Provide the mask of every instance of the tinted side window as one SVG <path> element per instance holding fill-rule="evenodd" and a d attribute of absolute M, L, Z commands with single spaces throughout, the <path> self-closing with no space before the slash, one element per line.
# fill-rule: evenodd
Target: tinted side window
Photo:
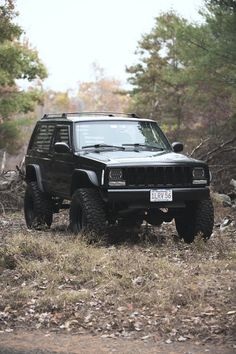
<path fill-rule="evenodd" d="M 60 126 L 62 127 L 57 127 L 55 137 L 55 142 L 54 140 L 55 144 L 57 142 L 64 142 L 68 144 L 70 147 L 69 131 L 68 126 Z"/>
<path fill-rule="evenodd" d="M 30 148 L 35 150 L 44 151 L 46 152 L 49 151 L 53 133 L 54 131 L 54 125 L 48 124 L 41 124 L 37 130 L 36 134 Z"/>

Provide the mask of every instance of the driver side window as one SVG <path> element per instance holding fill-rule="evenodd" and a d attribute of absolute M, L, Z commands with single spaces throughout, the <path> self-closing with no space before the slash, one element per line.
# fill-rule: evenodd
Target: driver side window
<path fill-rule="evenodd" d="M 54 144 L 58 142 L 63 142 L 70 146 L 70 141 L 69 130 L 69 126 L 60 126 L 62 127 L 57 127 L 56 129 L 54 141 Z"/>

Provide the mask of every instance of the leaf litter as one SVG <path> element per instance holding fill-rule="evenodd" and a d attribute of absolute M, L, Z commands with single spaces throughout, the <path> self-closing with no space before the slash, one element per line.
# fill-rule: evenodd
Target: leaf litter
<path fill-rule="evenodd" d="M 211 239 L 207 243 L 199 238 L 191 245 L 187 245 L 178 239 L 173 223 L 157 228 L 143 226 L 142 232 L 138 235 L 127 234 L 117 238 L 115 234 L 110 237 L 109 244 L 90 244 L 83 238 L 71 236 L 67 231 L 65 215 L 58 216 L 52 230 L 32 231 L 26 229 L 21 213 L 5 214 L 0 229 L 0 331 L 10 332 L 20 329 L 46 329 L 53 332 L 90 333 L 99 335 L 105 338 L 139 338 L 143 340 L 156 339 L 163 339 L 165 343 L 184 342 L 190 339 L 221 342 L 231 342 L 235 341 L 236 315 L 235 282 L 236 262 L 235 229 L 231 224 L 223 229 L 216 226 Z M 216 219 L 216 224 L 224 220 L 223 211 L 218 209 Z M 230 218 L 235 218 L 235 211 L 230 208 Z"/>

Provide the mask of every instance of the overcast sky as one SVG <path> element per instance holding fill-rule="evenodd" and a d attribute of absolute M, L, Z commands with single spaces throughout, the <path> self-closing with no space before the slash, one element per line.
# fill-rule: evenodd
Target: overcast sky
<path fill-rule="evenodd" d="M 136 60 L 134 53 L 141 35 L 150 31 L 154 24 L 154 18 L 162 12 L 173 9 L 179 14 L 192 21 L 199 21 L 198 11 L 203 4 L 203 0 L 30 0 L 17 0 L 17 8 L 19 12 L 18 23 L 23 27 L 32 46 L 38 49 L 40 57 L 48 69 L 49 76 L 44 83 L 44 87 L 64 91 L 71 88 L 76 88 L 79 82 L 93 80 L 91 64 L 96 62 L 105 69 L 106 76 L 117 78 L 125 84 L 126 80 L 125 67 L 134 64 Z"/>

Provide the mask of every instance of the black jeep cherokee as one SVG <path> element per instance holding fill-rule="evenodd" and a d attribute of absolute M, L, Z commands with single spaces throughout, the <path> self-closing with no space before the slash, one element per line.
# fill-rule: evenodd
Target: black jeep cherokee
<path fill-rule="evenodd" d="M 181 143 L 170 144 L 156 122 L 152 120 L 139 118 L 134 114 L 127 114 L 100 112 L 81 113 L 46 114 L 36 125 L 29 144 L 26 157 L 26 180 L 27 184 L 24 207 L 26 223 L 29 228 L 36 228 L 43 225 L 51 226 L 53 213 L 70 206 L 70 224 L 73 232 L 78 233 L 83 230 L 91 230 L 102 233 L 107 225 L 112 224 L 129 227 L 140 227 L 144 220 L 150 224 L 157 226 L 175 219 L 176 228 L 179 235 L 186 243 L 191 243 L 199 232 L 207 239 L 211 236 L 214 219 L 213 206 L 210 198 L 209 189 L 210 178 L 208 166 L 203 162 L 185 156 L 179 153 L 184 148 Z"/>

